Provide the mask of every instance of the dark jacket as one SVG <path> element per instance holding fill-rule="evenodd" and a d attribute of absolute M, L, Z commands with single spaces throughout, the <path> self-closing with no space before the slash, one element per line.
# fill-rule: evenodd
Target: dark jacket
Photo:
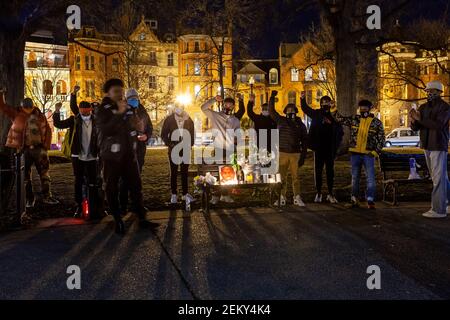
<path fill-rule="evenodd" d="M 74 128 L 75 128 L 75 134 L 71 148 L 71 155 L 79 155 L 81 152 L 82 130 L 82 121 L 81 117 L 76 100 L 76 96 L 71 93 L 70 101 L 70 105 L 73 115 L 67 119 L 61 120 L 59 112 L 55 112 L 52 117 L 53 117 L 54 126 L 59 129 L 69 129 L 69 136 L 71 136 Z M 92 131 L 90 143 L 89 148 L 89 152 L 93 157 L 97 157 L 98 153 L 97 140 L 96 124 L 93 114 L 91 118 L 92 124 Z"/>
<path fill-rule="evenodd" d="M 301 101 L 301 109 L 311 120 L 311 124 L 308 135 L 308 144 L 310 149 L 316 152 L 331 152 L 332 157 L 334 158 L 341 143 L 344 134 L 342 125 L 336 122 L 330 112 L 326 112 L 322 109 L 312 109 L 307 103 L 304 97 Z M 329 125 L 327 120 L 331 122 Z"/>
<path fill-rule="evenodd" d="M 177 141 L 172 141 L 171 138 L 173 132 L 178 129 L 178 126 L 175 118 L 175 114 L 173 113 L 165 118 L 161 131 L 161 137 L 165 145 L 169 147 L 169 149 L 173 148 L 178 142 L 182 140 L 182 136 L 177 143 Z M 187 130 L 190 134 L 190 145 L 193 146 L 195 141 L 195 136 L 194 123 L 192 119 L 188 115 L 186 112 L 183 112 L 184 119 L 183 129 Z"/>
<path fill-rule="evenodd" d="M 301 118 L 297 117 L 293 120 L 282 116 L 276 112 L 275 107 L 275 98 L 271 97 L 269 101 L 269 112 L 272 119 L 277 123 L 277 127 L 279 131 L 279 151 L 287 153 L 301 153 L 301 158 L 306 157 L 307 149 L 307 132 L 306 127 L 302 121 Z"/>
<path fill-rule="evenodd" d="M 411 129 L 415 131 L 420 130 L 420 142 L 423 149 L 430 151 L 448 151 L 449 132 L 450 110 L 450 105 L 440 98 L 435 101 L 426 103 L 420 106 L 418 110 L 420 114 L 421 121 L 415 121 L 411 123 Z"/>
<path fill-rule="evenodd" d="M 265 116 L 261 114 L 256 114 L 253 109 L 254 107 L 254 102 L 250 101 L 249 101 L 247 105 L 247 113 L 250 119 L 253 121 L 255 130 L 257 131 L 257 139 L 258 149 L 259 147 L 259 130 L 262 129 L 266 129 L 267 131 L 267 149 L 270 153 L 271 149 L 271 129 L 277 129 L 277 123 L 270 116 Z"/>
<path fill-rule="evenodd" d="M 238 111 L 235 112 L 234 115 L 237 119 L 241 120 L 245 113 L 245 108 L 243 99 L 239 99 L 238 106 Z"/>
<path fill-rule="evenodd" d="M 128 107 L 125 113 L 119 115 L 117 104 L 109 98 L 105 97 L 97 108 L 95 113 L 97 133 L 97 138 L 100 156 L 103 160 L 119 162 L 126 156 L 136 158 L 137 143 L 138 145 L 137 135 L 145 130 L 142 123 L 137 116 L 137 110 Z"/>
<path fill-rule="evenodd" d="M 139 103 L 139 107 L 137 109 L 137 116 L 142 123 L 141 126 L 145 129 L 139 134 L 146 134 L 148 140 L 144 141 L 138 141 L 138 146 L 137 144 L 138 151 L 139 156 L 140 154 L 140 158 L 145 157 L 146 150 L 148 141 L 150 139 L 153 132 L 153 126 L 149 116 L 144 106 L 140 104 Z M 143 162 L 143 159 L 139 160 Z"/>

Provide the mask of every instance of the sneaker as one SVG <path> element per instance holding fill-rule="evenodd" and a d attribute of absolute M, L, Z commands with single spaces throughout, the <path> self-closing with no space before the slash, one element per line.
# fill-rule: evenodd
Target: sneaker
<path fill-rule="evenodd" d="M 227 203 L 234 203 L 234 200 L 228 195 L 224 196 L 222 195 L 220 199 L 220 201 Z"/>
<path fill-rule="evenodd" d="M 334 195 L 329 194 L 326 199 L 329 203 L 333 204 L 337 204 L 338 202 L 338 201 L 335 197 Z"/>
<path fill-rule="evenodd" d="M 282 195 L 281 195 L 280 199 L 275 202 L 274 205 L 275 206 L 285 206 L 286 204 L 286 198 Z M 281 201 L 279 205 L 279 200 Z"/>
<path fill-rule="evenodd" d="M 318 194 L 320 193 L 316 194 L 314 202 L 317 203 L 322 203 L 322 194 Z"/>
<path fill-rule="evenodd" d="M 178 202 L 177 196 L 176 194 L 172 194 L 171 197 L 170 203 L 173 204 L 177 204 Z"/>
<path fill-rule="evenodd" d="M 33 208 L 35 204 L 35 199 L 31 199 L 33 200 L 27 200 L 26 203 L 26 208 Z"/>
<path fill-rule="evenodd" d="M 302 200 L 300 196 L 301 195 L 296 195 L 293 199 L 294 206 L 295 205 L 300 207 L 304 207 L 306 206 L 304 202 Z"/>
<path fill-rule="evenodd" d="M 367 203 L 368 209 L 376 209 L 375 204 L 375 202 L 373 201 L 368 201 Z"/>
<path fill-rule="evenodd" d="M 186 211 L 190 211 L 191 209 L 191 203 L 195 201 L 193 197 L 188 193 L 184 196 L 183 197 L 184 202 L 185 200 Z"/>
<path fill-rule="evenodd" d="M 352 208 L 356 208 L 360 207 L 360 205 L 359 201 L 356 197 L 352 196 L 349 204 L 348 207 Z"/>
<path fill-rule="evenodd" d="M 54 205 L 59 204 L 59 201 L 56 199 L 49 196 L 50 197 L 44 197 L 42 200 L 43 203 L 49 205 Z"/>
<path fill-rule="evenodd" d="M 81 206 L 77 206 L 77 208 L 75 212 L 73 217 L 76 218 L 81 218 L 82 216 L 82 210 Z"/>
<path fill-rule="evenodd" d="M 446 212 L 445 214 L 439 214 L 432 210 L 429 210 L 429 211 L 422 214 L 423 217 L 430 218 L 443 218 L 447 217 L 447 216 Z"/>
<path fill-rule="evenodd" d="M 212 196 L 211 201 L 210 199 L 210 204 L 215 205 L 217 205 L 219 202 L 220 198 L 217 196 Z"/>

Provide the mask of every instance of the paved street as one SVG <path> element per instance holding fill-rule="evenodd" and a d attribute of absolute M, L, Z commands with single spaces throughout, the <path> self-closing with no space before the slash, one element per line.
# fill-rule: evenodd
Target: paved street
<path fill-rule="evenodd" d="M 359 209 L 346 210 L 339 206 L 309 204 L 306 210 L 289 207 L 282 211 L 266 208 L 255 208 L 215 211 L 208 215 L 195 211 L 189 216 L 180 212 L 153 212 L 148 216 L 162 224 L 157 232 L 139 230 L 133 217 L 127 217 L 128 232 L 123 238 L 112 233 L 112 223 L 109 217 L 97 224 L 73 224 L 74 220 L 66 218 L 42 221 L 38 226 L 30 230 L 14 231 L 0 234 L 0 299 L 7 299 L 194 299 L 450 299 L 450 220 L 432 221 L 421 218 L 420 213 L 427 209 L 427 203 L 413 203 L 394 208 L 380 205 L 376 212 Z M 66 267 L 77 264 L 81 269 L 81 290 L 68 290 L 66 286 Z M 381 270 L 381 290 L 368 290 L 366 286 L 366 270 L 369 265 L 378 265 Z"/>

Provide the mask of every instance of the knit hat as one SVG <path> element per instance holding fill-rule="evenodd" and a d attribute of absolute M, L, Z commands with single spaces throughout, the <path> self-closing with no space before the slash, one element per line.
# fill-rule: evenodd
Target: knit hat
<path fill-rule="evenodd" d="M 139 98 L 139 95 L 137 91 L 133 88 L 129 88 L 126 92 L 125 96 L 127 100 L 128 99 L 133 97 L 138 98 Z"/>

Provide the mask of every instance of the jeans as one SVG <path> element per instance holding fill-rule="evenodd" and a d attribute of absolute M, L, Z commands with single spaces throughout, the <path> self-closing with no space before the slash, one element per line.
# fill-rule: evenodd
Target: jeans
<path fill-rule="evenodd" d="M 431 204 L 432 210 L 439 214 L 446 214 L 446 209 L 448 202 L 450 199 L 450 184 L 447 171 L 447 151 L 429 151 L 425 150 L 425 155 L 427 166 L 431 176 L 433 183 L 432 199 Z"/>
<path fill-rule="evenodd" d="M 333 194 L 334 178 L 334 160 L 333 156 L 330 151 L 329 153 L 323 152 L 314 152 L 314 170 L 315 168 L 314 174 L 316 189 L 318 194 L 322 194 L 322 178 L 323 168 L 325 165 L 326 171 L 326 176 L 327 180 L 328 192 L 331 196 Z"/>
<path fill-rule="evenodd" d="M 181 178 L 182 188 L 182 194 L 185 195 L 188 193 L 188 174 L 189 164 L 181 163 L 183 164 L 178 165 L 172 162 L 169 154 L 170 174 L 170 178 L 171 192 L 172 194 L 176 194 L 178 193 L 177 184 L 178 168 L 180 167 Z"/>
<path fill-rule="evenodd" d="M 359 197 L 360 184 L 361 172 L 362 167 L 364 167 L 367 181 L 367 192 L 366 190 L 367 201 L 375 201 L 376 188 L 375 167 L 375 158 L 372 156 L 364 154 L 351 154 L 352 178 L 352 196 L 358 199 Z"/>

